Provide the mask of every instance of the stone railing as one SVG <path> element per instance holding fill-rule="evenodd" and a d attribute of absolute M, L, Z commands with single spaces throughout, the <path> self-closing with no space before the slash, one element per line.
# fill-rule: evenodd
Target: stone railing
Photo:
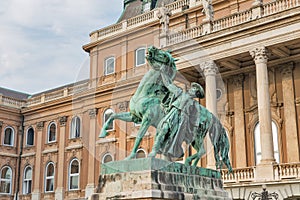
<path fill-rule="evenodd" d="M 274 171 L 275 179 L 277 180 L 286 179 L 290 179 L 295 178 L 300 179 L 300 163 L 288 163 L 286 164 L 282 164 L 274 165 Z"/>
<path fill-rule="evenodd" d="M 296 7 L 300 5 L 300 0 L 276 0 L 278 1 L 271 2 L 263 5 L 263 15 L 266 16 L 276 13 L 292 8 Z"/>
<path fill-rule="evenodd" d="M 135 27 L 140 25 L 141 24 L 145 24 L 156 20 L 155 13 L 153 9 L 152 11 L 144 13 L 144 14 L 131 18 L 127 20 L 127 28 Z"/>
<path fill-rule="evenodd" d="M 90 34 L 90 38 L 91 42 L 104 39 L 110 36 L 124 32 L 127 30 L 141 26 L 145 25 L 145 24 L 157 21 L 158 23 L 158 19 L 156 15 L 159 9 L 155 9 L 151 11 L 123 21 L 118 23 L 101 29 L 93 32 Z M 201 0 L 179 0 L 177 1 L 172 3 L 165 6 L 174 14 L 181 12 L 183 7 L 190 7 L 188 8 L 194 7 L 200 4 L 201 4 Z"/>
<path fill-rule="evenodd" d="M 172 34 L 171 34 L 168 36 L 167 45 L 169 45 L 177 43 L 184 41 L 201 36 L 203 32 L 203 28 L 201 24 L 200 26 L 195 27 Z"/>
<path fill-rule="evenodd" d="M 254 176 L 255 168 L 253 167 L 249 167 L 247 168 L 233 169 L 233 173 L 228 174 L 228 171 L 226 170 L 222 170 L 222 178 L 225 184 L 226 183 L 231 183 L 246 182 L 250 182 L 254 181 Z"/>
<path fill-rule="evenodd" d="M 25 106 L 26 105 L 26 101 L 25 100 L 21 100 L 10 97 L 4 96 L 1 94 L 0 95 L 0 105 L 3 105 L 11 107 L 20 108 Z"/>
<path fill-rule="evenodd" d="M 79 93 L 88 89 L 89 87 L 89 82 L 87 81 L 82 81 L 84 82 L 75 83 L 75 84 L 71 86 L 67 86 L 64 88 L 59 89 L 52 91 L 46 92 L 36 96 L 34 96 L 28 99 L 24 105 L 30 106 L 34 105 L 51 101 L 61 98 L 73 95 Z"/>
<path fill-rule="evenodd" d="M 242 24 L 243 23 L 250 21 L 252 17 L 252 10 L 248 10 L 238 13 L 236 13 L 232 15 L 219 19 L 213 22 L 213 31 L 216 31 L 221 30 L 226 28 L 231 27 Z"/>

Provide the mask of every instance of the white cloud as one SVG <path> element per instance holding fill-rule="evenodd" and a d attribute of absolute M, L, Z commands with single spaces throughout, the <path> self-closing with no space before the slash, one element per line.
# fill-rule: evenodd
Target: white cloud
<path fill-rule="evenodd" d="M 89 42 L 89 33 L 95 30 L 109 25 L 115 22 L 121 14 L 124 0 L 27 0 L 0 0 L 0 25 L 1 29 L 0 34 L 0 86 L 30 93 L 35 93 L 39 92 L 73 82 L 88 76 L 80 65 L 87 59 L 88 54 L 83 51 L 81 47 Z"/>

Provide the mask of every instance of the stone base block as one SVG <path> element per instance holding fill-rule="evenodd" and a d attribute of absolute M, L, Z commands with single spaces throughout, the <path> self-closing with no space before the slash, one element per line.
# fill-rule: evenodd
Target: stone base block
<path fill-rule="evenodd" d="M 146 158 L 127 161 L 110 162 L 101 166 L 101 174 L 99 178 L 99 183 L 96 194 L 94 194 L 89 198 L 90 200 L 115 199 L 133 200 L 138 199 L 173 199 L 195 200 L 198 199 L 229 199 L 227 192 L 223 188 L 222 180 L 221 180 L 219 172 L 214 170 L 196 167 L 186 166 L 180 163 L 174 163 L 159 159 L 153 158 Z"/>

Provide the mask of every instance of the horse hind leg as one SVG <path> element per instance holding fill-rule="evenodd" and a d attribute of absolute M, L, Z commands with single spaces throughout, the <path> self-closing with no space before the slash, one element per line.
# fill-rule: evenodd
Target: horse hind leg
<path fill-rule="evenodd" d="M 124 112 L 122 113 L 113 113 L 104 124 L 101 130 L 99 137 L 102 138 L 106 137 L 108 133 L 107 130 L 111 124 L 116 119 L 117 119 L 128 122 L 132 122 L 133 120 L 133 118 L 131 114 L 129 113 L 131 112 Z"/>
<path fill-rule="evenodd" d="M 134 159 L 136 157 L 136 153 L 143 138 L 151 123 L 151 119 L 146 117 L 144 117 L 141 124 L 140 128 L 137 134 L 137 136 L 135 140 L 134 147 L 133 147 L 131 152 L 129 156 L 124 159 L 126 160 Z"/>

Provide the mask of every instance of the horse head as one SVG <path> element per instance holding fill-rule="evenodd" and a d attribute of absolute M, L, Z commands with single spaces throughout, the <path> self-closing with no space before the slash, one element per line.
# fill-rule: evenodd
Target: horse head
<path fill-rule="evenodd" d="M 173 58 L 170 51 L 165 51 L 157 48 L 153 46 L 149 46 L 146 58 L 148 62 L 152 69 L 158 71 L 160 70 L 162 66 L 167 66 L 170 68 L 167 68 L 170 75 L 173 80 L 175 78 L 176 72 L 177 71 L 175 61 L 179 60 L 174 58 Z"/>

